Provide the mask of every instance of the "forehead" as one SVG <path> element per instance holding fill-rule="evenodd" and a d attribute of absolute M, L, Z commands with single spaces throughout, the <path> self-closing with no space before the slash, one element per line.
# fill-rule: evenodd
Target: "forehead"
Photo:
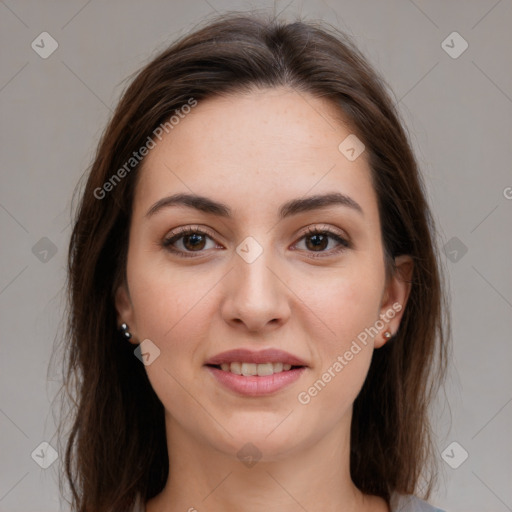
<path fill-rule="evenodd" d="M 140 171 L 135 197 L 134 209 L 147 208 L 161 197 L 177 192 L 194 193 L 226 201 L 243 214 L 249 204 L 264 208 L 279 207 L 284 199 L 336 191 L 352 196 L 357 202 L 366 204 L 366 210 L 375 208 L 375 199 L 365 152 L 351 162 L 339 149 L 340 143 L 353 134 L 349 126 L 331 103 L 302 92 L 281 88 L 260 90 L 201 101 L 166 134 L 147 155 Z"/>

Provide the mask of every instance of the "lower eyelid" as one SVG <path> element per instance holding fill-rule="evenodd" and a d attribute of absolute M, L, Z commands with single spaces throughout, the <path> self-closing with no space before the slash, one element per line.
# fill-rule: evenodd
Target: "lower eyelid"
<path fill-rule="evenodd" d="M 316 251 L 312 251 L 304 250 L 310 257 L 327 257 L 336 255 L 339 253 L 351 248 L 351 243 L 344 238 L 336 234 L 332 233 L 322 232 L 337 243 L 336 247 L 329 250 Z M 308 236 L 313 236 L 311 235 L 303 235 L 294 245 L 298 244 Z"/>
<path fill-rule="evenodd" d="M 182 254 L 191 255 L 195 253 L 200 254 L 207 251 L 209 249 L 203 249 L 199 251 L 186 251 L 174 248 L 174 244 L 186 237 L 192 234 L 197 234 L 206 237 L 210 241 L 217 245 L 218 245 L 214 238 L 207 233 L 202 232 L 198 231 L 195 231 L 191 233 L 181 233 L 173 234 L 164 238 L 162 245 L 164 249 L 175 254 L 184 255 Z"/>
<path fill-rule="evenodd" d="M 187 236 L 194 234 L 199 234 L 204 236 L 217 245 L 222 245 L 217 243 L 214 237 L 207 233 L 199 230 L 192 230 L 190 233 L 187 229 L 182 232 L 173 234 L 165 238 L 162 243 L 165 250 L 180 257 L 188 258 L 200 257 L 204 253 L 208 252 L 211 249 L 204 249 L 197 251 L 188 251 L 174 248 L 173 244 Z M 337 246 L 327 251 L 312 251 L 304 250 L 310 258 L 326 258 L 330 256 L 334 256 L 351 248 L 351 242 L 334 232 L 324 230 L 324 231 L 319 230 L 303 234 L 295 243 L 294 247 L 308 236 L 312 236 L 316 234 L 321 234 L 326 235 L 337 242 Z"/>

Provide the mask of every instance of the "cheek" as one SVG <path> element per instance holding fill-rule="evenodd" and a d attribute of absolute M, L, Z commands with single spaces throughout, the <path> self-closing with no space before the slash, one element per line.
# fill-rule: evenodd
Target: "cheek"
<path fill-rule="evenodd" d="M 330 352 L 340 350 L 367 328 L 374 325 L 378 318 L 382 290 L 384 283 L 384 270 L 380 271 L 376 264 L 373 268 L 369 268 L 359 271 L 352 269 L 343 269 L 338 272 L 331 272 L 327 275 L 315 278 L 313 287 L 308 280 L 298 296 L 305 297 L 304 304 L 315 313 L 323 325 L 322 332 L 326 332 L 321 338 L 326 342 L 325 351 Z"/>
<path fill-rule="evenodd" d="M 316 336 L 315 341 L 316 358 L 317 362 L 310 378 L 297 397 L 297 401 L 304 406 L 311 421 L 316 424 L 315 418 L 322 418 L 322 422 L 315 425 L 313 430 L 324 433 L 334 426 L 349 409 L 359 393 L 366 378 L 373 354 L 373 340 L 370 329 L 378 319 L 378 308 L 380 304 L 380 288 L 374 284 L 380 282 L 376 274 L 374 281 L 345 277 L 330 281 L 328 286 L 324 287 L 324 293 L 311 296 L 316 304 L 310 309 L 319 310 L 322 319 L 329 329 L 324 336 Z"/>
<path fill-rule="evenodd" d="M 172 411 L 173 417 L 181 419 L 183 423 L 202 425 L 204 415 L 190 395 L 190 369 L 201 357 L 200 351 L 208 335 L 208 329 L 213 309 L 212 300 L 207 292 L 214 284 L 209 285 L 201 278 L 195 279 L 186 271 L 171 272 L 165 268 L 160 268 L 156 265 L 138 264 L 134 257 L 131 271 L 128 275 L 138 337 L 152 341 L 160 351 L 158 356 L 146 369 L 148 377 L 155 392 L 168 411 Z"/>
<path fill-rule="evenodd" d="M 197 267 L 189 267 L 177 268 L 170 265 L 163 255 L 154 255 L 143 251 L 134 250 L 128 260 L 128 279 L 138 333 L 141 338 L 149 338 L 157 344 L 182 346 L 179 342 L 183 337 L 184 331 L 188 333 L 186 337 L 190 339 L 195 339 L 201 327 L 201 322 L 206 320 L 203 310 L 208 306 L 208 291 L 213 285 L 213 276 L 198 271 Z"/>
<path fill-rule="evenodd" d="M 197 354 L 208 336 L 208 325 L 212 314 L 207 311 L 208 305 L 207 297 L 201 298 L 202 294 L 195 294 L 191 292 L 178 293 L 167 289 L 163 290 L 153 290 L 141 293 L 134 304 L 137 312 L 137 329 L 141 339 L 149 339 L 160 349 L 159 363 L 167 368 L 175 376 L 184 375 L 201 355 Z M 148 371 L 151 371 L 151 367 L 147 366 Z"/>
<path fill-rule="evenodd" d="M 358 265 L 347 266 L 336 273 L 315 280 L 315 288 L 307 290 L 305 286 L 301 295 L 307 298 L 307 305 L 322 321 L 322 335 L 311 330 L 311 324 L 308 331 L 314 341 L 316 365 L 307 388 L 304 389 L 303 402 L 299 397 L 299 403 L 311 401 L 312 408 L 319 407 L 319 411 L 329 405 L 330 413 L 323 412 L 323 417 L 329 416 L 333 422 L 346 410 L 355 399 L 363 384 L 370 365 L 373 352 L 374 326 L 378 319 L 382 287 L 384 283 L 384 267 L 380 268 L 375 261 L 364 262 L 361 257 Z"/>
<path fill-rule="evenodd" d="M 133 257 L 128 263 L 128 276 L 138 338 L 151 340 L 160 351 L 157 359 L 145 368 L 155 391 L 162 402 L 169 405 L 174 412 L 189 410 L 193 404 L 182 386 L 190 389 L 191 368 L 198 368 L 203 364 L 205 349 L 211 337 L 211 325 L 212 319 L 218 309 L 215 304 L 215 284 L 218 280 L 218 276 L 207 270 L 202 271 L 195 267 L 177 269 L 170 266 L 168 262 L 149 258 L 142 252 L 134 251 Z"/>

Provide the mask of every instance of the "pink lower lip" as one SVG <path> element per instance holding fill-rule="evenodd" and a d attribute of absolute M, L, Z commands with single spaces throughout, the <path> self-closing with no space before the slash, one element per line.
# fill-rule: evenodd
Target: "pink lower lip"
<path fill-rule="evenodd" d="M 268 376 L 246 376 L 238 375 L 220 369 L 215 367 L 208 366 L 206 367 L 219 382 L 228 388 L 240 394 L 253 397 L 267 395 L 277 392 L 299 379 L 306 368 L 304 367 L 295 368 Z"/>

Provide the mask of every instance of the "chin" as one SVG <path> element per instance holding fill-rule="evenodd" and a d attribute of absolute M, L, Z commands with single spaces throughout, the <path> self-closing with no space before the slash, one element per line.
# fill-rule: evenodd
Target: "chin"
<path fill-rule="evenodd" d="M 298 425 L 291 421 L 291 417 L 286 418 L 291 410 L 287 410 L 280 414 L 267 414 L 262 418 L 261 413 L 247 414 L 243 415 L 234 422 L 224 423 L 225 428 L 231 435 L 222 430 L 222 437 L 211 438 L 212 430 L 207 434 L 212 445 L 221 452 L 228 456 L 237 458 L 250 457 L 257 458 L 262 461 L 273 461 L 282 459 L 301 446 L 306 445 L 309 437 L 304 428 L 304 424 Z"/>

